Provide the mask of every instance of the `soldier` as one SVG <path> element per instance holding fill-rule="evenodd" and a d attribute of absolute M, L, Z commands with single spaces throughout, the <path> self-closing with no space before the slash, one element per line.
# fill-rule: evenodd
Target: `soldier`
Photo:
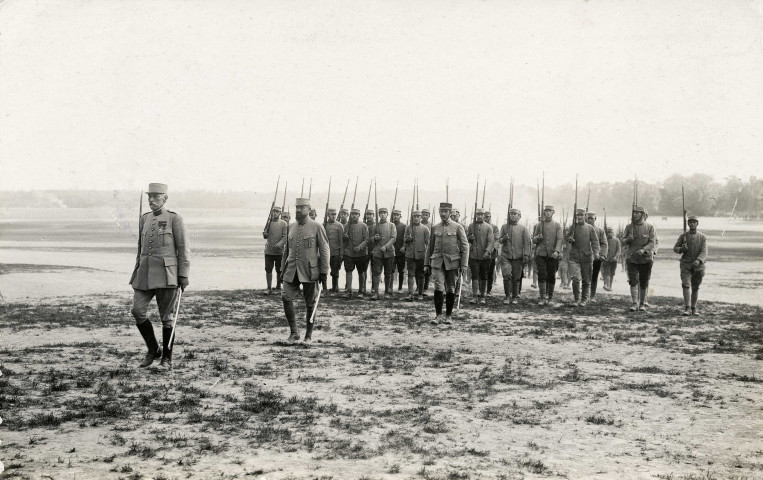
<path fill-rule="evenodd" d="M 172 353 L 173 345 L 169 344 L 173 331 L 173 312 L 179 289 L 184 290 L 189 285 L 190 250 L 187 244 L 187 231 L 181 216 L 165 207 L 168 196 L 167 184 L 150 183 L 147 194 L 151 211 L 142 215 L 139 224 L 138 252 L 130 283 L 135 292 L 131 312 L 148 349 L 146 356 L 139 366 L 145 368 L 152 364 L 154 360 L 161 358 L 160 365 L 172 370 Z M 162 324 L 162 349 L 158 345 L 153 328 L 147 314 L 150 301 L 155 296 Z M 177 336 L 173 336 L 173 344 Z"/>
<path fill-rule="evenodd" d="M 344 256 L 344 229 L 340 223 L 336 219 L 337 211 L 333 208 L 328 208 L 328 219 L 325 227 L 330 249 L 330 269 L 332 285 L 330 293 L 338 293 L 339 272 L 341 267 Z"/>
<path fill-rule="evenodd" d="M 634 312 L 645 309 L 645 301 L 653 264 L 653 253 L 655 238 L 654 228 L 643 220 L 644 208 L 636 206 L 632 212 L 632 222 L 625 226 L 623 244 L 627 248 L 625 252 L 632 304 L 628 311 Z"/>
<path fill-rule="evenodd" d="M 357 266 L 359 281 L 359 289 L 363 283 L 364 279 L 362 276 L 367 270 L 368 263 L 367 256 L 368 228 L 366 224 L 359 221 L 360 217 L 360 210 L 353 208 L 350 214 L 349 222 L 345 228 L 344 241 L 344 267 L 346 274 L 346 281 L 344 298 L 348 299 L 352 299 L 352 272 Z"/>
<path fill-rule="evenodd" d="M 370 238 L 375 227 L 374 214 L 376 213 L 371 209 L 367 209 L 365 213 L 364 224 L 366 225 L 368 233 L 368 239 L 366 244 L 365 261 L 362 265 L 358 265 L 359 283 L 359 287 L 358 296 L 364 296 L 367 292 L 367 275 L 369 267 L 373 273 L 373 240 Z M 364 267 L 361 276 L 361 266 Z"/>
<path fill-rule="evenodd" d="M 303 295 L 306 307 L 306 329 L 304 343 L 310 343 L 314 324 L 313 312 L 318 298 L 319 288 L 318 282 L 325 283 L 329 269 L 330 249 L 326 232 L 321 224 L 309 218 L 310 206 L 310 198 L 297 198 L 295 210 L 296 224 L 289 229 L 288 239 L 282 258 L 283 269 L 282 274 L 283 291 L 282 298 L 285 314 L 290 330 L 289 342 L 299 342 L 299 334 L 293 301 Z M 303 293 L 299 292 L 301 285 Z"/>
<path fill-rule="evenodd" d="M 339 220 L 340 224 L 344 227 L 348 224 L 349 213 L 348 209 L 344 208 L 340 208 L 339 213 Z"/>
<path fill-rule="evenodd" d="M 373 248 L 372 253 L 373 257 L 372 286 L 373 294 L 370 300 L 378 300 L 379 290 L 379 285 L 383 270 L 385 285 L 384 291 L 385 295 L 392 295 L 393 287 L 392 283 L 393 279 L 393 273 L 395 262 L 395 251 L 394 247 L 397 231 L 394 225 L 387 221 L 388 212 L 387 208 L 383 207 L 378 209 L 378 214 L 379 218 L 378 223 L 369 229 L 369 236 L 373 242 Z"/>
<path fill-rule="evenodd" d="M 563 237 L 561 225 L 552 219 L 555 209 L 550 205 L 545 204 L 542 221 L 535 226 L 533 237 L 535 245 L 535 265 L 538 273 L 539 305 L 548 305 L 555 306 L 553 295 Z"/>
<path fill-rule="evenodd" d="M 455 221 L 455 222 L 460 224 L 459 220 L 460 218 L 460 213 L 459 209 L 455 208 L 454 207 L 451 211 L 451 215 L 450 216 L 451 220 Z"/>
<path fill-rule="evenodd" d="M 421 224 L 425 226 L 431 230 L 431 221 L 430 223 L 431 212 L 427 209 L 422 209 L 421 213 L 422 217 Z M 427 271 L 430 273 L 425 273 L 424 278 L 423 296 L 426 297 L 428 296 L 428 291 L 431 275 L 431 271 Z"/>
<path fill-rule="evenodd" d="M 565 243 L 564 243 L 562 247 L 562 253 L 559 260 L 559 268 L 560 286 L 563 290 L 569 288 L 570 283 L 569 270 L 569 265 L 570 245 Z M 565 227 L 564 231 L 565 237 L 569 232 L 569 227 Z"/>
<path fill-rule="evenodd" d="M 681 253 L 680 270 L 684 302 L 684 310 L 683 315 L 700 315 L 697 309 L 698 291 L 703 279 L 708 250 L 706 236 L 702 233 L 697 231 L 698 223 L 698 217 L 692 215 L 688 217 L 689 231 L 680 235 L 673 249 L 675 253 Z"/>
<path fill-rule="evenodd" d="M 441 321 L 445 324 L 451 324 L 452 309 L 455 302 L 456 280 L 459 270 L 464 274 L 468 267 L 469 245 L 464 227 L 451 219 L 451 203 L 440 203 L 439 211 L 441 222 L 431 229 L 430 238 L 425 259 L 425 274 L 430 271 L 434 277 L 435 285 L 434 300 L 436 316 L 432 323 L 436 325 Z M 446 312 L 444 320 L 442 316 L 443 294 L 445 298 Z"/>
<path fill-rule="evenodd" d="M 524 273 L 524 265 L 530 261 L 532 245 L 528 229 L 520 223 L 521 213 L 519 209 L 512 208 L 509 212 L 509 223 L 502 226 L 496 245 L 501 244 L 501 270 L 503 278 L 505 296 L 503 304 L 517 304 L 520 297 L 520 283 Z"/>
<path fill-rule="evenodd" d="M 407 226 L 403 234 L 405 245 L 405 255 L 407 263 L 409 297 L 405 300 L 410 301 L 414 301 L 414 279 L 415 279 L 419 300 L 423 299 L 424 279 L 424 259 L 427 253 L 427 249 L 430 236 L 430 229 L 426 226 L 421 224 L 422 213 L 418 211 L 412 211 L 411 225 Z"/>
<path fill-rule="evenodd" d="M 290 223 L 290 217 L 291 219 L 290 213 L 288 210 L 283 212 L 282 211 L 281 219 L 287 224 L 287 228 Z"/>
<path fill-rule="evenodd" d="M 592 303 L 596 303 L 595 296 L 602 263 L 606 258 L 608 250 L 608 244 L 606 232 L 601 228 L 595 225 L 597 217 L 595 212 L 590 211 L 586 213 L 586 222 L 594 228 L 599 242 L 599 254 L 593 261 L 590 288 L 590 296 L 589 301 Z"/>
<path fill-rule="evenodd" d="M 272 295 L 272 274 L 273 268 L 275 265 L 277 283 L 275 288 L 279 290 L 281 286 L 279 279 L 281 270 L 281 257 L 283 253 L 283 249 L 287 239 L 287 226 L 286 222 L 280 219 L 281 211 L 280 207 L 275 206 L 272 210 L 270 224 L 267 232 L 263 232 L 263 238 L 266 239 L 265 254 L 265 265 L 267 289 L 263 294 L 268 295 Z"/>
<path fill-rule="evenodd" d="M 489 268 L 495 241 L 492 226 L 484 221 L 484 209 L 478 208 L 475 212 L 475 221 L 468 226 L 467 235 L 470 244 L 469 251 L 469 266 L 471 270 L 472 286 L 472 297 L 469 303 L 476 304 L 479 298 L 479 304 L 486 304 L 485 296 L 488 280 Z"/>
<path fill-rule="evenodd" d="M 611 227 L 607 227 L 608 249 L 605 259 L 602 264 L 602 270 L 604 278 L 604 288 L 607 292 L 612 290 L 612 284 L 621 255 L 621 242 L 614 236 L 614 232 Z"/>
<path fill-rule="evenodd" d="M 566 240 L 570 246 L 569 271 L 571 279 L 575 306 L 583 307 L 587 305 L 590 289 L 593 264 L 594 259 L 600 256 L 600 244 L 594 227 L 586 222 L 584 209 L 577 209 L 575 217 L 575 223 L 571 228 Z M 580 288 L 582 280 L 582 299 Z"/>
<path fill-rule="evenodd" d="M 654 230 L 654 248 L 652 253 L 653 261 L 658 254 L 660 244 L 659 235 L 654 224 L 650 224 Z M 644 307 L 648 308 L 651 306 L 648 300 L 649 296 L 648 288 L 644 300 Z M 645 208 L 643 217 L 645 222 L 648 220 L 649 216 L 648 212 Z"/>
<path fill-rule="evenodd" d="M 497 258 L 499 254 L 499 247 L 495 245 L 491 257 L 491 261 L 488 269 L 489 275 L 486 291 L 486 296 L 491 297 L 492 295 L 492 288 L 496 280 L 496 272 Z M 497 240 L 499 237 L 499 227 L 496 225 L 491 223 L 492 215 L 490 211 L 485 211 L 484 218 L 486 223 L 492 227 L 494 239 Z"/>
<path fill-rule="evenodd" d="M 402 293 L 402 287 L 405 275 L 406 257 L 404 248 L 404 235 L 407 225 L 401 221 L 401 211 L 396 209 L 392 213 L 392 221 L 396 229 L 396 238 L 394 246 L 395 252 L 395 265 L 398 275 L 398 293 Z"/>
<path fill-rule="evenodd" d="M 314 209 L 310 209 L 309 216 L 310 219 L 314 221 L 316 221 L 315 220 L 317 216 L 317 211 Z"/>

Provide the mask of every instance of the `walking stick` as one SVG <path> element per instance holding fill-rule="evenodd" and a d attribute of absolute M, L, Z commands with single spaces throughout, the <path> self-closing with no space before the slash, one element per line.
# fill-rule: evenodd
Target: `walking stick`
<path fill-rule="evenodd" d="M 175 315 L 173 322 L 171 335 L 167 346 L 170 346 L 170 351 L 172 348 L 176 324 L 179 312 L 180 305 L 183 291 L 184 289 L 178 288 L 179 291 L 176 308 Z"/>
<path fill-rule="evenodd" d="M 316 299 L 316 303 L 313 309 L 313 311 L 309 320 L 309 324 L 313 324 L 315 316 L 317 310 L 321 295 L 322 290 L 320 281 L 316 282 L 318 290 L 318 294 Z"/>
<path fill-rule="evenodd" d="M 458 296 L 456 310 L 460 310 L 460 305 L 462 290 L 463 284 L 463 280 L 460 270 L 459 272 L 459 277 L 458 275 L 459 285 Z"/>

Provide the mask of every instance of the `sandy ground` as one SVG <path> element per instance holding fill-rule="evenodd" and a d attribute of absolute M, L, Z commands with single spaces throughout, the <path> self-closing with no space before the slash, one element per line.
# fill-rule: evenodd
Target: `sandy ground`
<path fill-rule="evenodd" d="M 466 304 L 454 326 L 431 326 L 432 303 L 325 298 L 312 345 L 289 345 L 279 299 L 246 291 L 202 292 L 188 291 L 182 308 L 174 372 L 135 369 L 145 350 L 129 315 L 129 299 L 124 296 L 90 296 L 57 301 L 5 304 L 2 308 L 0 402 L 4 420 L 0 450 L 6 478 L 336 478 L 665 478 L 762 478 L 763 467 L 762 309 L 752 306 L 703 302 L 701 317 L 683 317 L 668 298 L 654 298 L 657 308 L 636 315 L 624 313 L 625 299 L 608 294 L 587 310 L 564 307 L 551 310 L 525 304 L 509 309 L 492 298 L 486 308 Z"/>

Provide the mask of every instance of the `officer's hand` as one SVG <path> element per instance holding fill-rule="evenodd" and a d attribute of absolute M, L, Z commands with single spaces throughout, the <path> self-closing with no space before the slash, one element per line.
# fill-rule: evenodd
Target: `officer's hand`
<path fill-rule="evenodd" d="M 599 258 L 600 261 L 606 261 L 606 256 L 602 255 Z"/>
<path fill-rule="evenodd" d="M 375 234 L 374 236 L 374 240 L 378 241 L 378 240 L 382 239 L 381 238 L 379 234 Z"/>
<path fill-rule="evenodd" d="M 424 275 L 429 276 L 431 273 L 431 267 L 427 265 L 426 264 L 423 268 Z"/>
<path fill-rule="evenodd" d="M 266 239 L 267 239 L 269 235 L 267 234 L 269 233 L 263 232 L 263 238 Z"/>
<path fill-rule="evenodd" d="M 319 281 L 323 284 L 325 284 L 327 280 L 327 274 L 325 273 L 321 273 L 319 276 Z"/>
<path fill-rule="evenodd" d="M 189 281 L 188 277 L 179 276 L 178 281 L 181 291 L 184 291 L 187 286 L 189 285 Z"/>
<path fill-rule="evenodd" d="M 552 256 L 554 259 L 558 259 L 559 257 L 559 253 L 558 251 L 554 251 L 552 255 Z"/>
<path fill-rule="evenodd" d="M 700 260 L 695 260 L 692 265 L 695 267 L 699 267 L 701 263 Z"/>

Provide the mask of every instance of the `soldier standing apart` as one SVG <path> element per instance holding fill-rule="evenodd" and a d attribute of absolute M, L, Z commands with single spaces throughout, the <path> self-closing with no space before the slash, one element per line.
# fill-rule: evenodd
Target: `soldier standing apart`
<path fill-rule="evenodd" d="M 486 296 L 491 297 L 492 292 L 492 288 L 496 280 L 496 271 L 497 259 L 499 252 L 499 247 L 495 245 L 491 255 L 491 259 L 489 267 L 489 276 L 486 291 Z M 485 211 L 484 218 L 485 222 L 491 226 L 493 230 L 493 236 L 496 241 L 499 237 L 499 227 L 496 225 L 491 223 L 492 215 L 490 211 Z"/>
<path fill-rule="evenodd" d="M 625 252 L 632 304 L 628 311 L 634 312 L 645 309 L 644 303 L 646 298 L 653 262 L 653 251 L 655 243 L 655 237 L 654 228 L 643 219 L 644 208 L 636 206 L 632 212 L 632 222 L 626 225 L 622 244 L 627 248 Z"/>
<path fill-rule="evenodd" d="M 172 347 L 169 342 L 173 329 L 173 311 L 178 293 L 178 289 L 184 290 L 189 284 L 190 250 L 186 242 L 187 231 L 181 216 L 165 207 L 168 189 L 166 184 L 150 183 L 147 194 L 151 212 L 142 215 L 139 224 L 138 254 L 130 282 L 134 290 L 134 298 L 131 312 L 148 349 L 146 356 L 139 366 L 145 368 L 152 364 L 154 360 L 161 358 L 161 366 L 172 369 Z M 162 324 L 163 349 L 158 345 L 153 328 L 147 314 L 150 301 L 155 296 Z"/>
<path fill-rule="evenodd" d="M 456 280 L 459 271 L 466 273 L 469 254 L 469 245 L 464 227 L 450 218 L 452 204 L 443 202 L 439 207 L 441 222 L 432 228 L 425 261 L 425 274 L 429 272 L 433 275 L 435 284 L 434 300 L 436 316 L 431 323 L 436 325 L 441 322 L 445 324 L 451 324 L 452 309 L 455 302 Z M 442 316 L 443 296 L 445 296 L 446 311 L 444 320 Z"/>
<path fill-rule="evenodd" d="M 427 227 L 431 231 L 432 224 L 430 220 L 431 214 L 430 209 L 422 209 L 421 214 L 422 217 L 421 224 Z M 428 291 L 431 275 L 431 270 L 429 273 L 425 273 L 424 278 L 424 286 L 422 295 L 425 297 L 428 296 Z"/>
<path fill-rule="evenodd" d="M 552 219 L 555 210 L 553 206 L 547 204 L 544 208 L 542 222 L 536 225 L 533 235 L 533 241 L 536 245 L 535 256 L 535 264 L 538 276 L 539 298 L 539 305 L 548 305 L 555 306 L 553 295 L 559 258 L 561 253 L 563 236 L 561 225 Z"/>
<path fill-rule="evenodd" d="M 306 307 L 306 329 L 304 342 L 310 343 L 314 324 L 311 320 L 318 296 L 319 288 L 318 282 L 325 283 L 329 268 L 330 250 L 326 232 L 321 224 L 309 218 L 310 204 L 310 198 L 298 198 L 296 202 L 295 213 L 296 224 L 289 229 L 288 240 L 282 257 L 283 271 L 282 276 L 283 285 L 282 298 L 285 314 L 290 330 L 289 342 L 299 342 L 299 333 L 296 321 L 294 302 L 298 297 L 303 296 Z M 304 293 L 300 293 L 300 285 Z"/>
<path fill-rule="evenodd" d="M 360 222 L 360 209 L 351 209 L 349 222 L 346 226 L 344 232 L 344 267 L 346 274 L 345 294 L 343 298 L 352 299 L 353 270 L 357 267 L 359 280 L 359 289 L 365 280 L 362 276 L 367 269 L 368 263 L 367 256 L 368 228 L 366 224 Z"/>
<path fill-rule="evenodd" d="M 373 257 L 372 285 L 373 295 L 370 300 L 378 300 L 379 288 L 382 272 L 384 273 L 385 288 L 384 291 L 385 295 L 392 295 L 393 287 L 393 273 L 395 262 L 395 251 L 394 247 L 397 231 L 394 225 L 387 221 L 388 210 L 384 207 L 378 209 L 379 215 L 379 220 L 369 235 L 374 240 L 372 253 Z"/>
<path fill-rule="evenodd" d="M 606 258 L 608 250 L 608 242 L 606 233 L 603 228 L 598 227 L 595 224 L 597 217 L 595 212 L 590 211 L 586 213 L 586 222 L 594 228 L 599 242 L 599 256 L 594 257 L 592 271 L 590 289 L 590 296 L 589 301 L 592 303 L 596 303 L 595 296 L 602 263 Z"/>
<path fill-rule="evenodd" d="M 265 265 L 267 288 L 263 295 L 272 295 L 272 273 L 274 265 L 276 272 L 276 289 L 279 290 L 281 286 L 280 282 L 281 264 L 281 259 L 287 238 L 287 231 L 288 227 L 286 222 L 280 218 L 281 214 L 281 207 L 273 207 L 271 214 L 271 221 L 267 232 L 263 232 L 263 238 L 266 239 L 265 254 Z"/>
<path fill-rule="evenodd" d="M 427 249 L 430 236 L 430 229 L 426 226 L 421 224 L 421 212 L 413 210 L 411 224 L 405 230 L 403 236 L 405 244 L 405 255 L 407 263 L 409 297 L 405 300 L 410 301 L 414 301 L 414 278 L 416 284 L 419 300 L 423 300 L 424 278 L 424 260 L 427 253 Z"/>
<path fill-rule="evenodd" d="M 675 253 L 681 253 L 680 270 L 684 302 L 684 310 L 683 315 L 700 315 L 697 309 L 698 293 L 705 271 L 705 266 L 708 250 L 706 236 L 702 233 L 697 231 L 698 223 L 698 217 L 689 215 L 688 220 L 689 231 L 680 235 L 673 249 Z"/>
<path fill-rule="evenodd" d="M 406 257 L 404 247 L 404 235 L 407 225 L 401 221 L 401 211 L 396 209 L 392 213 L 392 221 L 396 229 L 396 239 L 394 244 L 395 256 L 395 268 L 398 274 L 398 293 L 402 292 L 403 281 L 405 277 Z"/>
<path fill-rule="evenodd" d="M 614 236 L 614 232 L 611 227 L 607 227 L 608 250 L 605 259 L 602 264 L 602 269 L 604 280 L 604 290 L 608 291 L 612 291 L 612 284 L 616 271 L 618 263 L 622 254 L 620 241 Z"/>
<path fill-rule="evenodd" d="M 336 208 L 328 208 L 328 219 L 325 228 L 329 243 L 330 251 L 330 270 L 332 285 L 330 292 L 335 293 L 339 292 L 338 288 L 339 272 L 342 265 L 344 254 L 344 229 L 340 223 L 336 219 Z"/>
<path fill-rule="evenodd" d="M 467 237 L 470 243 L 469 252 L 469 266 L 471 270 L 472 286 L 472 296 L 470 303 L 477 303 L 477 297 L 480 304 L 485 304 L 485 294 L 489 277 L 492 282 L 492 275 L 489 271 L 495 241 L 492 226 L 484 221 L 484 209 L 478 208 L 475 212 L 475 221 L 468 226 Z"/>
<path fill-rule="evenodd" d="M 591 286 L 591 281 L 594 258 L 599 258 L 600 244 L 594 227 L 586 222 L 584 209 L 578 209 L 575 216 L 575 223 L 567 237 L 567 242 L 570 246 L 569 271 L 571 279 L 575 306 L 586 307 Z M 582 280 L 582 299 L 580 288 Z"/>
<path fill-rule="evenodd" d="M 503 278 L 505 296 L 503 304 L 517 304 L 520 297 L 520 283 L 524 274 L 524 265 L 530 261 L 532 245 L 528 229 L 519 223 L 521 216 L 521 210 L 512 208 L 509 214 L 509 223 L 501 227 L 499 238 L 496 244 L 501 244 L 501 270 Z"/>

